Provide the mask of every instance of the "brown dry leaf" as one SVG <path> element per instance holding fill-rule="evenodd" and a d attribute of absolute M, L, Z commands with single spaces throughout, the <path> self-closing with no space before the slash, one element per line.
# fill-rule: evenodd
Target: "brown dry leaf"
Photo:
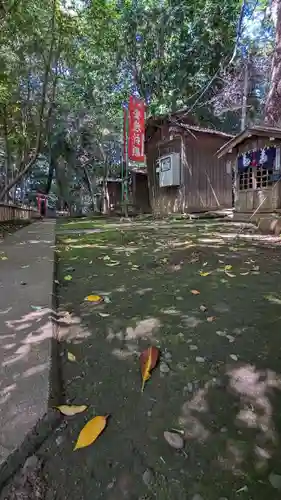
<path fill-rule="evenodd" d="M 200 291 L 196 290 L 191 290 L 191 293 L 194 295 L 199 295 L 200 293 Z"/>
<path fill-rule="evenodd" d="M 85 405 L 62 405 L 54 407 L 59 410 L 63 415 L 68 416 L 73 416 L 80 413 L 84 412 L 87 408 L 87 406 Z"/>
<path fill-rule="evenodd" d="M 92 419 L 88 421 L 79 434 L 78 439 L 74 448 L 74 451 L 78 449 L 86 447 L 90 445 L 97 439 L 104 429 L 106 425 L 107 421 L 108 415 L 106 416 L 97 416 Z"/>
<path fill-rule="evenodd" d="M 216 317 L 214 316 L 209 316 L 211 317 L 207 317 L 207 321 L 210 322 L 212 322 L 216 320 Z"/>

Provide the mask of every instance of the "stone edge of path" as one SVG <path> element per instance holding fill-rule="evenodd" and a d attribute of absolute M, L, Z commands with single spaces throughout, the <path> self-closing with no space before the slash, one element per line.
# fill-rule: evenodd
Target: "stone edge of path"
<path fill-rule="evenodd" d="M 59 328 L 56 320 L 57 318 L 56 313 L 58 304 L 57 301 L 58 296 L 57 291 L 58 284 L 56 283 L 57 277 L 57 254 L 54 248 L 53 257 L 53 281 L 52 290 L 50 294 L 52 298 L 51 301 L 52 311 L 50 315 L 50 319 L 52 326 L 52 336 L 50 340 L 51 344 L 51 360 L 49 376 L 48 410 L 44 416 L 40 418 L 33 428 L 24 438 L 20 446 L 8 456 L 6 460 L 0 465 L 0 493 L 7 484 L 24 464 L 28 457 L 34 454 L 57 426 L 61 423 L 62 418 L 58 411 L 51 408 L 59 404 L 60 398 L 63 394 L 61 371 L 60 354 L 59 344 L 57 341 Z M 55 230 L 54 245 L 57 240 L 56 228 Z"/>

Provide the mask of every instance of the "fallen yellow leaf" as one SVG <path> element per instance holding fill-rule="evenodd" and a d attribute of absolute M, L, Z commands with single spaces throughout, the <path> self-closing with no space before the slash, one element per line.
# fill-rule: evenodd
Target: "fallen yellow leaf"
<path fill-rule="evenodd" d="M 61 405 L 54 408 L 56 408 L 64 415 L 68 416 L 72 416 L 83 412 L 87 409 L 87 406 L 85 405 Z"/>
<path fill-rule="evenodd" d="M 64 278 L 64 280 L 69 281 L 71 281 L 72 280 L 72 276 L 70 275 L 66 275 Z"/>
<path fill-rule="evenodd" d="M 75 355 L 70 352 L 68 352 L 67 355 L 68 360 L 74 362 L 76 361 L 76 359 Z"/>
<path fill-rule="evenodd" d="M 225 265 L 225 269 L 224 267 L 225 271 L 228 271 L 232 269 L 232 265 Z"/>
<path fill-rule="evenodd" d="M 141 368 L 142 378 L 142 386 L 141 391 L 143 392 L 146 381 L 149 380 L 150 376 L 151 376 L 151 372 L 156 365 L 157 362 L 159 357 L 159 351 L 157 347 L 153 346 L 152 346 L 147 349 L 143 351 L 140 357 Z"/>
<path fill-rule="evenodd" d="M 205 277 L 211 274 L 211 271 L 209 272 L 200 271 L 200 276 Z"/>
<path fill-rule="evenodd" d="M 7 260 L 8 260 L 8 257 L 4 256 L 1 256 L 1 260 L 4 260 L 2 261 Z"/>
<path fill-rule="evenodd" d="M 199 295 L 200 293 L 200 291 L 196 290 L 191 290 L 191 293 L 194 295 Z"/>
<path fill-rule="evenodd" d="M 86 424 L 81 431 L 78 437 L 78 439 L 74 448 L 74 451 L 78 449 L 86 447 L 90 445 L 95 441 L 105 428 L 107 421 L 108 416 L 96 416 L 88 422 Z"/>
<path fill-rule="evenodd" d="M 98 303 L 102 301 L 103 300 L 101 296 L 97 295 L 90 295 L 85 298 L 86 301 Z"/>

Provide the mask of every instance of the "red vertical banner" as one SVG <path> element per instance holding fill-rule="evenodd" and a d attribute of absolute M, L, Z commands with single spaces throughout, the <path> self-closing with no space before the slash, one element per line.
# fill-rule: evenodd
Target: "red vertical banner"
<path fill-rule="evenodd" d="M 37 200 L 38 211 L 40 212 L 41 208 L 41 197 L 42 196 L 38 195 L 36 196 Z"/>
<path fill-rule="evenodd" d="M 127 148 L 127 110 L 125 106 L 123 109 L 123 158 L 124 162 L 126 160 Z"/>
<path fill-rule="evenodd" d="M 129 102 L 129 126 L 128 149 L 128 156 L 130 160 L 138 162 L 144 162 L 144 150 L 145 128 L 145 106 L 144 102 L 140 99 L 130 95 Z"/>
<path fill-rule="evenodd" d="M 128 145 L 127 144 L 127 122 L 128 112 L 125 106 L 123 109 L 123 153 L 122 174 L 122 204 L 126 199 L 126 191 L 127 187 L 126 180 L 128 172 L 127 150 Z"/>

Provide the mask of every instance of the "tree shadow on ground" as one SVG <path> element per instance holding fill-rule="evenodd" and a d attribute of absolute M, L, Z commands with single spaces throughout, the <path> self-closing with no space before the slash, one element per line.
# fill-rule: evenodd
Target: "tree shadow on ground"
<path fill-rule="evenodd" d="M 40 306 L 31 306 L 30 311 L 24 311 L 25 307 L 22 305 L 18 307 L 12 307 L 1 312 L 4 331 L 0 336 L 1 352 L 0 409 L 1 429 L 0 448 L 1 452 L 0 483 L 1 489 L 15 471 L 37 447 L 41 445 L 47 435 L 59 420 L 58 412 L 49 413 L 50 406 L 58 403 L 54 400 L 58 393 L 57 380 L 58 364 L 56 358 L 58 354 L 58 345 L 56 337 L 52 311 L 48 308 Z M 8 497 L 4 491 L 1 498 L 14 498 L 10 490 Z"/>
<path fill-rule="evenodd" d="M 65 388 L 65 402 L 90 405 L 87 412 L 65 421 L 40 452 L 46 463 L 44 472 L 49 488 L 57 500 L 69 498 L 144 499 L 192 499 L 198 492 L 204 499 L 216 500 L 220 497 L 264 499 L 267 494 L 273 499 L 279 497 L 267 478 L 271 470 L 278 472 L 277 450 L 280 431 L 278 394 L 280 386 L 279 337 L 280 304 L 264 297 L 278 293 L 280 286 L 276 272 L 279 254 L 266 249 L 252 257 L 250 251 L 238 242 L 236 251 L 221 243 L 205 246 L 203 253 L 195 225 L 194 233 L 187 235 L 185 230 L 133 233 L 122 232 L 67 239 L 60 250 L 60 308 L 64 324 L 60 329 L 62 369 Z M 74 444 L 83 425 L 95 414 L 113 415 L 106 430 L 93 446 L 73 453 Z M 166 373 L 157 368 L 142 395 L 138 355 L 151 343 L 161 349 L 161 362 L 169 366 Z M 173 428 L 185 430 L 185 448 L 177 451 L 169 447 L 163 437 L 164 431 Z M 93 292 L 109 299 L 96 306 L 84 299 Z M 188 259 L 177 262 L 178 253 L 187 247 Z M 68 362 L 68 351 L 75 355 L 76 363 Z M 143 476 L 147 470 L 151 476 L 149 482 Z M 63 280 L 71 272 L 72 281 Z M 194 296 L 192 289 L 201 293 Z"/>

